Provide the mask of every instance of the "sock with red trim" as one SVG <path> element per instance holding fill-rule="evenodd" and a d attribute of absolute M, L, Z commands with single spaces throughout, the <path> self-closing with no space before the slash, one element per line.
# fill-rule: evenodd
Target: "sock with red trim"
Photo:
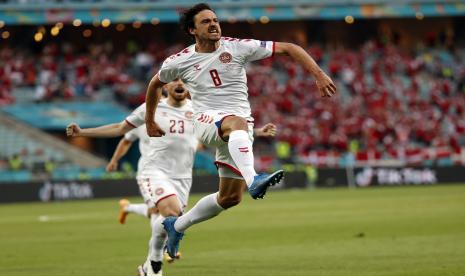
<path fill-rule="evenodd" d="M 235 130 L 229 135 L 228 148 L 233 160 L 241 173 L 247 184 L 249 187 L 252 183 L 256 174 L 254 167 L 254 158 L 252 146 L 252 141 L 250 141 L 249 136 L 247 132 L 243 130 Z"/>
<path fill-rule="evenodd" d="M 152 214 L 151 219 L 152 236 L 150 240 L 149 245 L 148 259 L 152 261 L 162 261 L 163 259 L 165 243 L 167 238 L 167 235 L 162 224 L 165 218 L 161 215 L 153 216 Z"/>
<path fill-rule="evenodd" d="M 217 200 L 218 192 L 213 194 L 208 195 L 200 199 L 193 208 L 183 215 L 179 217 L 176 221 L 174 225 L 175 230 L 179 232 L 184 232 L 188 228 L 193 225 L 212 218 L 216 216 L 225 209 L 218 204 L 218 198 Z"/>

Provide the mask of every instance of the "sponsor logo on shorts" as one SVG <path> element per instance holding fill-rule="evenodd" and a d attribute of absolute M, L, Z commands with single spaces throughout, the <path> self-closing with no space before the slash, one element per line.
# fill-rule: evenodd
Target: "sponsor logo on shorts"
<path fill-rule="evenodd" d="M 155 194 L 158 195 L 160 195 L 164 193 L 164 189 L 162 188 L 158 188 L 155 190 Z"/>
<path fill-rule="evenodd" d="M 266 41 L 260 41 L 260 47 L 265 48 L 266 48 Z"/>
<path fill-rule="evenodd" d="M 219 59 L 222 63 L 227 63 L 231 62 L 232 58 L 232 55 L 228 52 L 224 52 L 220 54 Z"/>

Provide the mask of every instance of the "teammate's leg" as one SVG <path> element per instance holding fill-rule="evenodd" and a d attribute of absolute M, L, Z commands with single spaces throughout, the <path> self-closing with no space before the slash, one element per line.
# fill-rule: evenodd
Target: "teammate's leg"
<path fill-rule="evenodd" d="M 166 217 L 175 216 L 179 216 L 182 212 L 182 208 L 178 199 L 176 195 L 172 195 L 164 198 L 158 201 L 156 205 L 156 209 L 158 210 L 158 216 L 151 218 L 151 222 L 152 234 L 149 246 L 152 246 L 149 250 L 149 254 L 147 262 L 150 263 L 151 268 L 154 273 L 159 273 L 161 270 L 163 259 L 164 252 L 164 248 L 166 243 L 167 236 L 162 223 Z M 176 256 L 177 251 L 174 255 Z"/>
<path fill-rule="evenodd" d="M 149 217 L 149 209 L 147 205 L 145 203 L 133 204 L 128 200 L 126 199 L 122 199 L 119 201 L 120 209 L 118 219 L 121 224 L 124 224 L 127 216 L 129 213 L 133 213 L 141 216 L 148 217 Z"/>

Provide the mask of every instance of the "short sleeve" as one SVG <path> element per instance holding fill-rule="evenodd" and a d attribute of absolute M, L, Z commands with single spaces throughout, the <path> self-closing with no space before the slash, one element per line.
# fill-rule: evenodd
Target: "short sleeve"
<path fill-rule="evenodd" d="M 124 135 L 124 139 L 129 140 L 127 141 L 133 142 L 137 140 L 138 138 L 139 140 L 139 131 L 138 133 L 139 129 L 137 128 L 135 128 L 128 132 Z M 142 127 L 141 125 L 139 128 Z"/>
<path fill-rule="evenodd" d="M 125 121 L 129 124 L 135 128 L 136 128 L 144 124 L 145 124 L 145 118 L 146 108 L 145 103 L 144 103 L 133 111 L 129 116 L 127 116 Z"/>
<path fill-rule="evenodd" d="M 246 40 L 239 42 L 239 47 L 241 47 L 244 53 L 245 62 L 259 60 L 267 58 L 273 56 L 274 52 L 275 43 L 272 41 L 247 40 Z"/>
<path fill-rule="evenodd" d="M 174 58 L 176 56 L 171 56 L 164 61 L 158 73 L 158 77 L 160 81 L 164 83 L 168 83 L 178 78 L 178 67 L 176 66 L 176 62 Z"/>

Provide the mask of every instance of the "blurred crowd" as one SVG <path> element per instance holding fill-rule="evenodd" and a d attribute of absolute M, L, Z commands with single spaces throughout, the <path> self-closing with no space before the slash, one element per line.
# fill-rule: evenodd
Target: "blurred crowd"
<path fill-rule="evenodd" d="M 391 44 L 382 44 L 375 41 L 368 41 L 356 49 L 330 48 L 314 45 L 307 49 L 315 59 L 330 75 L 335 81 L 339 92 L 338 96 L 330 99 L 320 98 L 313 79 L 298 64 L 287 57 L 276 57 L 251 64 L 248 69 L 249 91 L 253 112 L 257 125 L 273 121 L 279 128 L 277 155 L 284 159 L 297 159 L 310 163 L 321 157 L 338 159 L 350 153 L 358 160 L 411 158 L 420 160 L 434 159 L 460 151 L 465 142 L 465 48 L 449 49 L 421 46 L 406 51 Z M 17 87 L 26 86 L 33 88 L 36 101 L 95 99 L 103 88 L 110 88 L 115 100 L 130 107 L 134 107 L 143 102 L 147 82 L 156 72 L 164 58 L 182 49 L 182 45 L 167 46 L 159 43 L 151 43 L 143 49 L 128 46 L 125 51 L 116 51 L 111 43 L 91 45 L 85 50 L 75 50 L 71 44 L 64 43 L 59 47 L 55 44 L 47 44 L 39 54 L 33 54 L 23 49 L 0 48 L 0 105 L 15 102 L 11 92 Z"/>
<path fill-rule="evenodd" d="M 53 43 L 45 45 L 40 53 L 35 53 L 19 48 L 0 48 L 0 105 L 12 103 L 16 101 L 11 92 L 18 87 L 29 87 L 34 89 L 34 100 L 38 102 L 58 100 L 90 100 L 98 98 L 99 94 L 107 88 L 111 90 L 116 101 L 133 108 L 144 101 L 146 82 L 155 72 L 153 65 L 161 63 L 168 53 L 175 52 L 181 49 L 181 45 L 176 45 L 172 47 L 154 43 L 150 44 L 143 50 L 139 50 L 135 43 L 129 42 L 125 51 L 115 51 L 113 43 L 97 44 L 89 44 L 86 49 L 76 49 L 70 42 L 59 45 Z"/>
<path fill-rule="evenodd" d="M 385 45 L 369 40 L 357 50 L 342 49 L 326 49 L 316 46 L 307 49 L 317 61 L 322 64 L 335 81 L 339 91 L 339 96 L 331 99 L 320 98 L 313 80 L 301 67 L 287 57 L 280 57 L 276 62 L 264 61 L 250 68 L 249 92 L 254 106 L 254 116 L 258 122 L 272 121 L 280 126 L 278 139 L 289 143 L 293 154 L 308 160 L 320 157 L 339 157 L 348 152 L 353 153 L 357 160 L 390 159 L 408 159 L 409 163 L 415 163 L 415 160 L 429 160 L 449 156 L 455 152 L 460 153 L 465 140 L 465 49 L 448 50 L 421 46 L 407 53 L 392 45 Z"/>

